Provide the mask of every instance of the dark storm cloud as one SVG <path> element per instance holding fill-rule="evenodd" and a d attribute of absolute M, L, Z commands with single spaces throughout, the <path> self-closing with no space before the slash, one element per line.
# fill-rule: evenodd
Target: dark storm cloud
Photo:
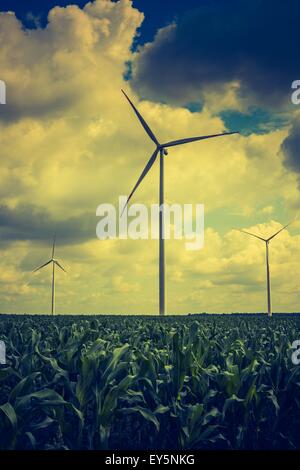
<path fill-rule="evenodd" d="M 281 146 L 281 149 L 284 155 L 285 161 L 284 159 L 284 164 L 288 169 L 298 173 L 300 173 L 300 117 L 294 121 L 288 136 L 286 137 Z"/>
<path fill-rule="evenodd" d="M 43 99 L 32 97 L 34 98 L 30 101 L 24 98 L 18 102 L 14 97 L 14 92 L 13 87 L 9 88 L 9 83 L 7 84 L 9 91 L 9 99 L 6 104 L 1 110 L 0 115 L 0 123 L 5 124 L 10 124 L 24 118 L 35 118 L 40 119 L 57 117 L 74 103 L 76 99 L 75 93 L 66 92 L 66 95 L 53 96 L 48 99 Z"/>
<path fill-rule="evenodd" d="M 55 232 L 61 243 L 66 244 L 73 244 L 85 241 L 95 237 L 95 213 L 84 213 L 77 217 L 67 217 L 62 220 L 54 219 L 46 209 L 31 205 L 20 205 L 12 209 L 4 205 L 0 205 L 0 242 L 6 244 L 12 241 L 31 240 L 43 241 L 41 240 L 50 240 Z"/>
<path fill-rule="evenodd" d="M 289 103 L 291 82 L 299 77 L 300 69 L 300 61 L 298 49 L 299 35 L 300 1 L 296 0 L 285 2 L 281 0 L 213 0 L 185 14 L 175 24 L 160 30 L 153 43 L 141 48 L 134 65 L 133 85 L 143 98 L 165 101 L 172 101 L 177 104 L 184 104 L 189 101 L 202 98 L 201 91 L 208 86 L 217 89 L 228 82 L 237 81 L 241 83 L 241 94 L 250 97 L 252 101 L 271 108 Z"/>

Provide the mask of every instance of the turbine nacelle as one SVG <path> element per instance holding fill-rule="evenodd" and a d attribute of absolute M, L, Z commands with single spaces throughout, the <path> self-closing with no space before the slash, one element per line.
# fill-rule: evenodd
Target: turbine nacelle
<path fill-rule="evenodd" d="M 168 155 L 169 152 L 168 152 L 167 148 L 166 148 L 162 146 L 158 148 L 161 150 L 159 151 L 163 151 L 162 152 L 165 156 Z"/>

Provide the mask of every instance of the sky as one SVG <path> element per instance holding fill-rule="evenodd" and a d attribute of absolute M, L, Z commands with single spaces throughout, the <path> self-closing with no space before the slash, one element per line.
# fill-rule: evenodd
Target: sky
<path fill-rule="evenodd" d="M 0 80 L 5 81 L 7 89 L 6 105 L 0 105 L 0 313 L 49 313 L 51 297 L 51 269 L 31 272 L 50 258 L 53 233 L 57 234 L 57 257 L 68 273 L 57 272 L 56 309 L 58 313 L 158 313 L 158 240 L 99 240 L 96 236 L 96 209 L 100 203 L 118 204 L 119 195 L 128 195 L 154 149 L 121 92 L 123 87 L 161 141 L 238 130 L 240 134 L 172 148 L 165 160 L 165 198 L 168 203 L 205 204 L 205 240 L 203 250 L 186 251 L 185 240 L 166 240 L 166 281 L 167 313 L 178 314 L 202 312 L 266 312 L 265 253 L 263 243 L 234 230 L 239 227 L 267 237 L 295 217 L 293 224 L 270 243 L 270 257 L 274 312 L 299 311 L 300 245 L 299 201 L 300 179 L 300 106 L 291 103 L 291 83 L 299 78 L 299 55 L 297 50 L 299 2 L 291 0 L 288 5 L 278 0 L 202 0 L 172 1 L 120 0 L 19 2 L 2 0 L 0 8 Z M 158 166 L 157 162 L 134 196 L 133 202 L 149 204 L 158 202 Z"/>

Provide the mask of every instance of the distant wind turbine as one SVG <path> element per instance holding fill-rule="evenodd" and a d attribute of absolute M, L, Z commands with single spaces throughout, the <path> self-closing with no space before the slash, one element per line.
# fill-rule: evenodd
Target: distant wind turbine
<path fill-rule="evenodd" d="M 247 234 L 265 242 L 266 246 L 266 262 L 267 282 L 267 294 L 268 316 L 272 318 L 272 314 L 271 293 L 271 282 L 270 278 L 269 257 L 269 242 L 275 237 L 282 231 L 290 225 L 293 221 L 291 221 L 286 225 L 279 230 L 270 237 L 268 238 L 267 239 L 254 234 L 244 230 L 237 230 L 243 233 Z"/>
<path fill-rule="evenodd" d="M 138 187 L 153 165 L 159 153 L 160 157 L 160 166 L 159 189 L 159 203 L 160 207 L 159 218 L 159 315 L 165 315 L 165 265 L 164 242 L 164 163 L 164 156 L 168 155 L 167 148 L 196 141 L 227 135 L 236 134 L 239 132 L 229 132 L 217 134 L 202 136 L 188 138 L 172 141 L 165 143 L 160 143 L 140 113 L 123 90 L 122 91 L 135 113 L 145 131 L 156 146 L 156 148 L 142 172 L 128 198 L 121 215 L 122 215 L 129 201 Z"/>
<path fill-rule="evenodd" d="M 39 270 L 52 263 L 52 291 L 51 314 L 54 315 L 55 311 L 55 266 L 57 266 L 62 270 L 65 272 L 67 271 L 61 266 L 61 264 L 54 258 L 55 250 L 56 236 L 54 235 L 53 241 L 52 254 L 51 259 L 44 264 L 36 268 L 33 272 L 35 272 Z"/>

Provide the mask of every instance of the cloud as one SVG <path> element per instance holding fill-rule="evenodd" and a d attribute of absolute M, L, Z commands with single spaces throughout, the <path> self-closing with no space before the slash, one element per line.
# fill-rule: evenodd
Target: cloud
<path fill-rule="evenodd" d="M 174 23 L 159 30 L 153 42 L 141 47 L 134 60 L 133 75 L 133 85 L 140 95 L 148 99 L 167 101 L 182 105 L 191 102 L 213 101 L 215 107 L 221 99 L 221 107 L 238 108 L 238 99 L 248 104 L 269 107 L 287 106 L 290 101 L 290 89 L 292 81 L 299 77 L 299 56 L 297 48 L 300 6 L 298 0 L 292 0 L 287 6 L 279 0 L 254 0 L 250 2 L 246 0 L 231 0 L 227 1 L 213 0 L 187 12 Z"/>
<path fill-rule="evenodd" d="M 142 21 L 143 15 L 133 8 L 128 0 L 121 0 L 116 3 L 105 0 L 97 0 L 81 9 L 74 5 L 67 6 L 66 8 L 56 7 L 49 11 L 47 28 L 25 29 L 12 12 L 0 13 L 0 40 L 1 44 L 0 59 L 2 79 L 7 83 L 7 105 L 4 113 L 0 113 L 0 121 L 7 122 L 15 121 L 25 117 L 40 118 L 55 118 L 72 107 L 72 112 L 84 102 L 88 106 L 90 102 L 90 91 L 99 76 L 99 94 L 92 99 L 100 101 L 105 89 L 101 84 L 112 79 L 111 73 L 116 72 L 116 65 L 123 69 L 123 63 L 128 58 L 130 46 L 137 28 Z M 97 55 L 101 56 L 101 61 L 97 60 Z"/>
<path fill-rule="evenodd" d="M 267 215 L 274 213 L 274 207 L 271 205 L 270 205 L 263 207 L 261 210 L 262 213 L 265 214 L 269 214 Z"/>
<path fill-rule="evenodd" d="M 95 219 L 94 213 L 87 213 L 81 214 L 76 217 L 69 217 L 61 219 L 55 219 L 46 209 L 36 206 L 28 204 L 21 204 L 12 208 L 4 205 L 0 205 L 0 220 L 1 242 L 9 243 L 15 241 L 28 240 L 43 241 L 51 239 L 54 232 L 61 243 L 68 244 L 72 244 L 85 241 L 94 237 Z"/>
<path fill-rule="evenodd" d="M 290 170 L 296 173 L 296 174 L 300 174 L 300 151 L 299 153 L 300 145 L 300 116 L 294 119 L 288 135 L 284 140 L 281 145 L 281 149 L 284 155 L 284 165 Z"/>

